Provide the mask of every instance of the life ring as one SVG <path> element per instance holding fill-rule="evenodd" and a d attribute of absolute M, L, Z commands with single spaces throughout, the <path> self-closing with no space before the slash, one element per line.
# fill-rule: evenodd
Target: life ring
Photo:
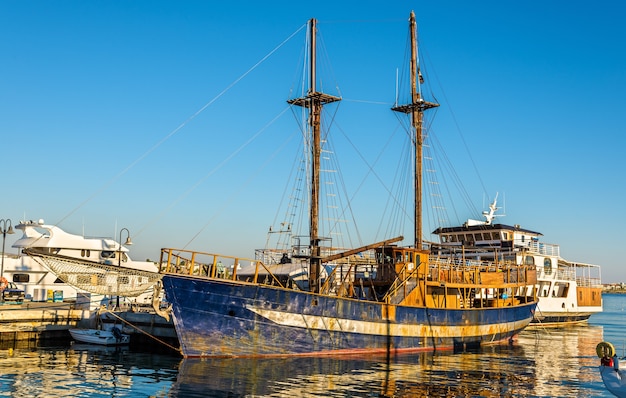
<path fill-rule="evenodd" d="M 606 356 L 610 357 L 614 356 L 616 351 L 614 347 L 611 343 L 607 342 L 602 342 L 597 345 L 596 350 L 597 355 L 600 359 Z"/>
<path fill-rule="evenodd" d="M 1 277 L 0 280 L 0 291 L 2 291 L 6 289 L 9 285 L 9 284 L 8 280 L 4 277 Z"/>

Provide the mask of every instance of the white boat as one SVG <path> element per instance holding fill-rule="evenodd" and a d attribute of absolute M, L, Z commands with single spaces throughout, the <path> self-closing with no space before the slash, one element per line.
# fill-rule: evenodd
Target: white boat
<path fill-rule="evenodd" d="M 69 329 L 69 331 L 73 339 L 79 342 L 83 343 L 103 345 L 109 346 L 114 345 L 125 345 L 130 343 L 130 335 L 122 333 L 120 329 L 114 326 L 111 330 L 91 329 L 77 329 L 79 328 Z"/>
<path fill-rule="evenodd" d="M 439 228 L 432 233 L 439 236 L 440 241 L 437 246 L 440 254 L 447 256 L 451 255 L 470 261 L 492 261 L 496 259 L 501 262 L 519 265 L 534 265 L 537 270 L 537 283 L 535 287 L 539 300 L 531 326 L 561 326 L 587 322 L 591 315 L 602 311 L 602 290 L 600 266 L 566 260 L 561 257 L 559 245 L 540 242 L 541 233 L 523 228 L 519 225 L 508 225 L 492 222 L 495 218 L 502 215 L 495 214 L 498 209 L 497 196 L 484 213 L 485 221 L 468 219 L 462 226 Z"/>
<path fill-rule="evenodd" d="M 624 358 L 618 359 L 612 344 L 607 342 L 602 342 L 597 345 L 596 349 L 599 358 L 601 358 L 601 364 L 599 367 L 600 374 L 607 390 L 617 397 L 626 398 L 626 367 L 622 365 L 626 359 Z"/>
<path fill-rule="evenodd" d="M 22 221 L 14 228 L 23 231 L 23 236 L 11 246 L 20 249 L 24 256 L 40 265 L 39 269 L 51 270 L 57 281 L 72 287 L 78 291 L 112 297 L 135 298 L 134 304 L 151 304 L 152 287 L 160 278 L 156 264 L 148 261 L 134 261 L 130 259 L 127 248 L 113 239 L 107 238 L 91 238 L 69 233 L 54 225 L 48 225 L 40 221 Z M 31 277 L 15 270 L 12 275 L 13 281 L 18 285 Z M 31 295 L 37 297 L 44 294 L 41 290 Z M 131 243 L 129 238 L 127 244 Z"/>

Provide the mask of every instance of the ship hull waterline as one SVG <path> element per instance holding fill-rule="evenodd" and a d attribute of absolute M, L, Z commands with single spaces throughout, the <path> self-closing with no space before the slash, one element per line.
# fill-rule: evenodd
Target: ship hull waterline
<path fill-rule="evenodd" d="M 378 354 L 392 354 L 453 349 L 508 341 L 528 326 L 533 317 L 536 303 L 510 307 L 452 309 L 401 306 L 341 297 L 318 295 L 302 291 L 246 282 L 164 274 L 163 283 L 167 301 L 172 303 L 172 316 L 184 357 L 275 357 L 296 355 L 307 356 Z"/>

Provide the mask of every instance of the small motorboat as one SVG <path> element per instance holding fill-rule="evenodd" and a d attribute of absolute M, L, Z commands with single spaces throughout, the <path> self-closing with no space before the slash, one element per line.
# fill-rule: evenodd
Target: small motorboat
<path fill-rule="evenodd" d="M 118 327 L 114 327 L 109 330 L 93 329 L 68 329 L 73 339 L 79 342 L 84 343 L 103 345 L 109 346 L 114 345 L 125 345 L 130 343 L 130 335 L 122 333 L 122 332 Z"/>
<path fill-rule="evenodd" d="M 601 376 L 607 390 L 617 397 L 626 398 L 626 367 L 620 365 L 620 363 L 626 360 L 626 357 L 619 359 L 616 354 L 615 349 L 611 343 L 607 342 L 602 342 L 597 345 L 596 350 L 598 356 L 601 360 L 601 364 L 599 368 Z"/>

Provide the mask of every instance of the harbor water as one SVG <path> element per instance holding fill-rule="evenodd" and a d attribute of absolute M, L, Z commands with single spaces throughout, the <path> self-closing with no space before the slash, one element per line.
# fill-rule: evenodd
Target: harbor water
<path fill-rule="evenodd" d="M 346 397 L 612 397 L 604 387 L 598 371 L 599 360 L 594 349 L 600 341 L 612 342 L 620 356 L 626 355 L 626 295 L 604 294 L 604 312 L 592 316 L 588 325 L 556 329 L 538 327 L 525 330 L 514 343 L 484 347 L 475 351 L 405 355 L 398 358 L 373 357 L 272 359 L 183 359 L 166 351 L 155 353 L 154 347 L 150 350 L 98 347 L 67 342 L 47 347 L 10 346 L 0 348 L 0 396 L 21 397 Z"/>

